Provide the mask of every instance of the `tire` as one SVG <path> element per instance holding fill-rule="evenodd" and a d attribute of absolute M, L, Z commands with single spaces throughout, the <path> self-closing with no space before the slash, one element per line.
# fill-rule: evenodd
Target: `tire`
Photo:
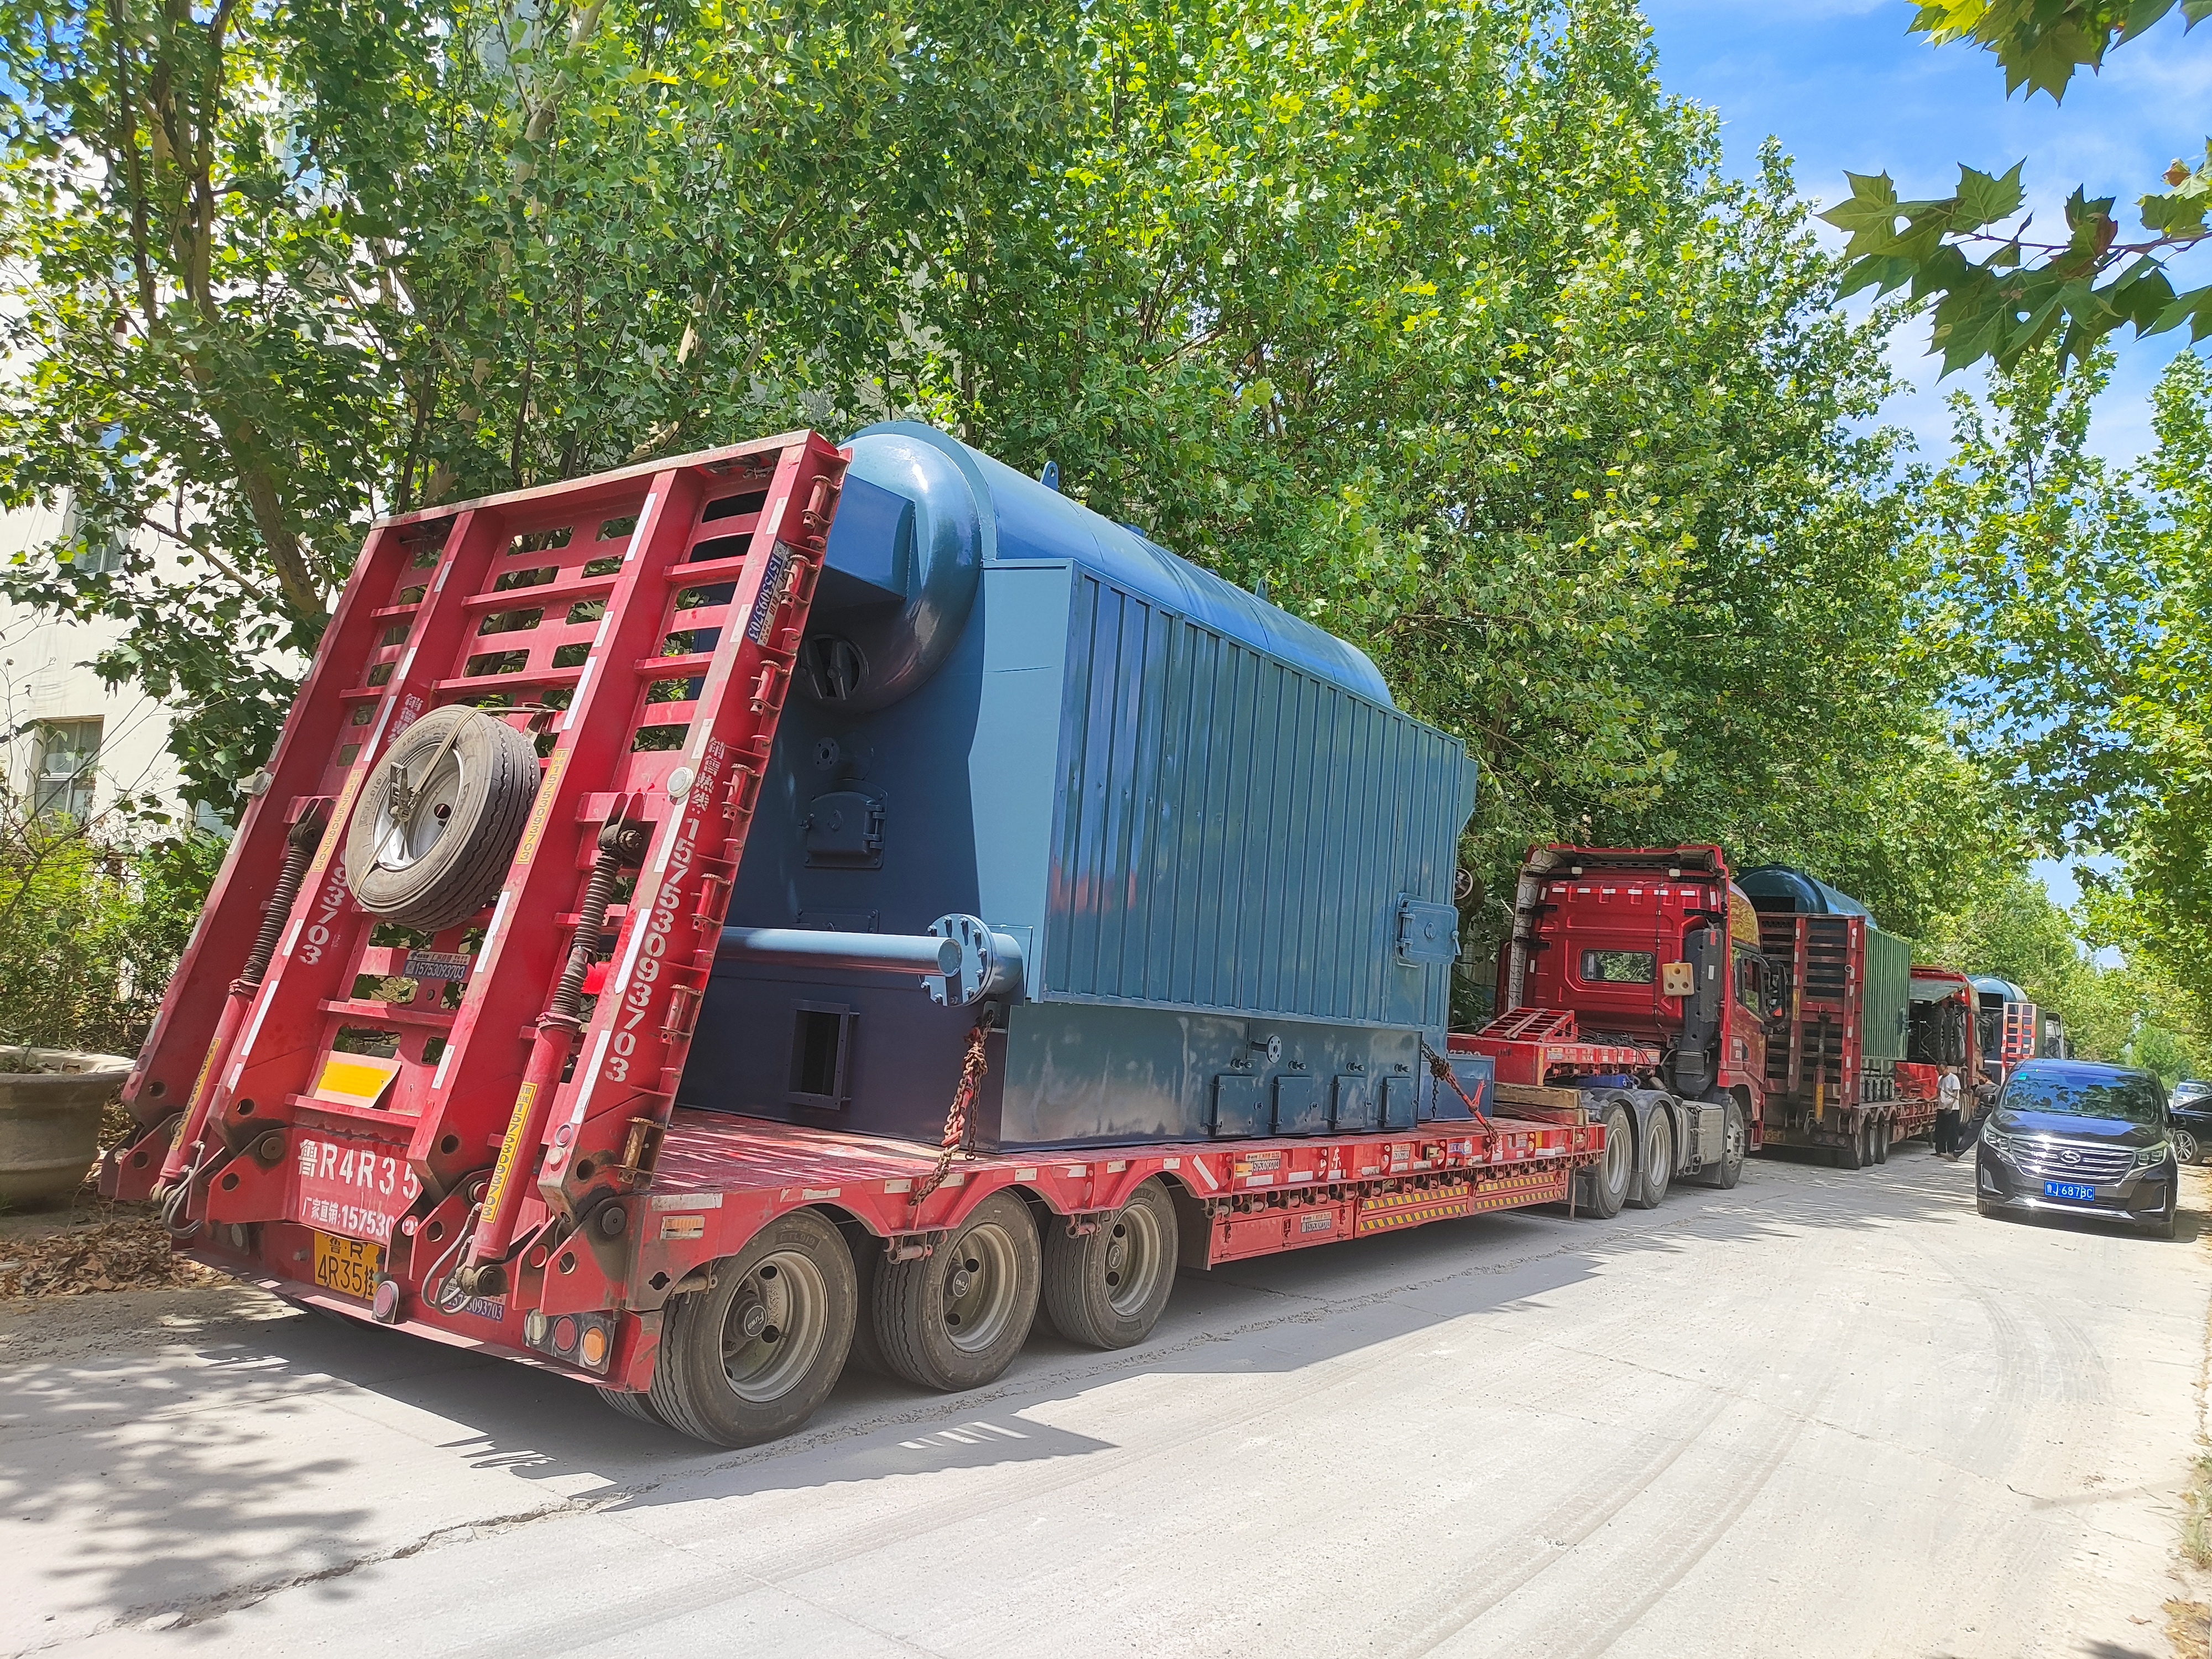
<path fill-rule="evenodd" d="M 670 1426 L 653 1406 L 650 1395 L 604 1388 L 593 1389 L 603 1402 L 616 1413 L 635 1421 L 665 1429 Z"/>
<path fill-rule="evenodd" d="M 1997 1218 L 2000 1212 L 1989 1200 L 1977 1197 L 1976 1203 L 1978 1215 L 1985 1218 Z"/>
<path fill-rule="evenodd" d="M 1709 1173 L 1710 1184 L 1722 1190 L 1732 1189 L 1738 1184 L 1747 1158 L 1747 1128 L 1741 1106 L 1731 1098 L 1724 1106 L 1723 1155 Z"/>
<path fill-rule="evenodd" d="M 466 922 L 496 896 L 516 851 L 538 784 L 539 769 L 533 744 L 521 732 L 479 709 L 455 704 L 432 711 L 405 730 L 373 769 L 347 828 L 343 862 L 348 884 L 362 909 L 389 922 L 434 931 Z M 389 811 L 398 769 L 431 769 L 413 787 L 417 807 L 404 831 L 396 825 Z"/>
<path fill-rule="evenodd" d="M 1866 1145 L 1863 1124 L 1850 1129 L 1847 1135 L 1846 1145 L 1835 1154 L 1838 1167 L 1849 1170 L 1856 1170 L 1864 1167 Z"/>
<path fill-rule="evenodd" d="M 842 1236 L 818 1212 L 805 1209 L 770 1223 L 737 1255 L 715 1264 L 711 1288 L 672 1299 L 668 1305 L 649 1403 L 672 1428 L 709 1443 L 732 1447 L 759 1443 L 793 1432 L 817 1409 L 841 1374 L 850 1344 L 858 1301 L 852 1256 Z"/>
<path fill-rule="evenodd" d="M 1176 1222 L 1172 1201 L 1161 1178 L 1153 1176 L 1139 1186 L 1127 1204 L 1085 1237 L 1072 1237 L 1054 1217 L 1042 1244 L 1042 1304 L 1054 1327 L 1067 1340 L 1105 1351 L 1129 1347 L 1148 1336 L 1168 1303 L 1174 1284 L 1178 1256 Z"/>
<path fill-rule="evenodd" d="M 919 1261 L 884 1263 L 878 1270 L 872 1308 L 876 1340 L 891 1371 L 921 1386 L 949 1392 L 983 1387 L 1003 1373 L 1027 1339 L 1039 1299 L 1042 1273 L 1039 1242 L 1026 1205 L 1012 1192 L 1000 1191 L 978 1204 L 948 1241 Z"/>
<path fill-rule="evenodd" d="M 1891 1145 L 1891 1122 L 1886 1118 L 1876 1121 L 1872 1130 L 1874 1142 L 1873 1152 L 1873 1162 L 1878 1165 L 1887 1164 Z"/>
<path fill-rule="evenodd" d="M 2200 1156 L 2200 1146 L 2195 1136 L 2188 1131 L 2176 1128 L 2172 1133 L 2177 1162 L 2181 1164 L 2196 1164 Z"/>
<path fill-rule="evenodd" d="M 2177 1212 L 2170 1209 L 2161 1220 L 2147 1224 L 2142 1231 L 2148 1237 L 2166 1241 L 2172 1241 L 2176 1236 Z"/>
<path fill-rule="evenodd" d="M 1671 1184 L 1674 1162 L 1674 1139 L 1671 1117 L 1663 1109 L 1652 1110 L 1647 1118 L 1645 1132 L 1638 1148 L 1638 1163 L 1631 1203 L 1641 1209 L 1656 1209 L 1662 1202 Z"/>
<path fill-rule="evenodd" d="M 1635 1147 L 1628 1107 L 1617 1100 L 1604 1109 L 1601 1120 L 1605 1133 L 1605 1151 L 1597 1164 L 1578 1173 L 1577 1211 L 1607 1220 L 1618 1215 L 1635 1182 Z"/>

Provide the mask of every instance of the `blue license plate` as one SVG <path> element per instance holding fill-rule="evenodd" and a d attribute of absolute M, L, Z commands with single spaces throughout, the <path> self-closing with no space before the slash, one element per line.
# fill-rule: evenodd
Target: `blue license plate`
<path fill-rule="evenodd" d="M 2044 1195 L 2047 1198 L 2078 1201 L 2095 1201 L 2096 1189 L 2094 1185 L 2047 1181 L 2044 1184 Z"/>

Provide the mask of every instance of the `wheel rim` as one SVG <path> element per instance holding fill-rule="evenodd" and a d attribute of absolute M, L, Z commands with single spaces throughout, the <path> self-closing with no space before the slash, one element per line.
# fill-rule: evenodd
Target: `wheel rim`
<path fill-rule="evenodd" d="M 1106 1298 L 1116 1314 L 1127 1318 L 1142 1313 L 1158 1283 L 1166 1251 L 1156 1214 L 1143 1206 L 1131 1206 L 1115 1217 L 1110 1227 L 1103 1268 Z"/>
<path fill-rule="evenodd" d="M 1018 1286 L 1018 1255 L 1012 1237 L 996 1223 L 983 1223 L 963 1233 L 951 1248 L 953 1259 L 945 1276 L 944 1322 L 947 1336 L 955 1347 L 968 1353 L 988 1349 L 1001 1339 L 1014 1314 Z"/>
<path fill-rule="evenodd" d="M 1671 1125 L 1664 1116 L 1655 1115 L 1651 1121 L 1650 1148 L 1647 1174 L 1647 1182 L 1651 1191 L 1656 1194 L 1665 1190 L 1670 1182 L 1672 1170 L 1672 1143 Z"/>
<path fill-rule="evenodd" d="M 1632 1172 L 1633 1146 L 1626 1128 L 1626 1115 L 1620 1115 L 1620 1131 L 1616 1133 L 1612 1118 L 1608 1120 L 1607 1140 L 1601 1169 L 1606 1189 L 1609 1192 L 1624 1190 Z"/>
<path fill-rule="evenodd" d="M 2185 1131 L 2175 1131 L 2173 1138 L 2178 1161 L 2186 1164 L 2195 1164 L 2199 1154 L 2198 1145 L 2193 1134 Z"/>
<path fill-rule="evenodd" d="M 759 1262 L 741 1285 L 726 1312 L 721 1336 L 722 1369 L 733 1393 L 750 1404 L 771 1404 L 789 1392 L 811 1370 L 825 1340 L 829 1326 L 830 1293 L 819 1266 L 806 1254 L 787 1250 L 773 1253 Z"/>
<path fill-rule="evenodd" d="M 377 867 L 392 872 L 405 871 L 426 857 L 443 836 L 447 825 L 462 795 L 465 776 L 462 757 L 457 750 L 449 750 L 426 785 L 416 791 L 409 818 L 404 827 L 393 822 L 388 800 L 380 833 Z"/>

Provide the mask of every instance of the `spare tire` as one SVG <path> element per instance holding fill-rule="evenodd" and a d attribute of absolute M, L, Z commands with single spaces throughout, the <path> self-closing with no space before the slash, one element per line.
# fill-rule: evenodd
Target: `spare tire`
<path fill-rule="evenodd" d="M 532 739 L 503 721 L 475 708 L 456 705 L 435 709 L 406 729 L 376 764 L 349 819 L 343 857 L 348 884 L 363 910 L 395 924 L 434 931 L 465 922 L 496 896 L 520 842 L 540 776 Z"/>

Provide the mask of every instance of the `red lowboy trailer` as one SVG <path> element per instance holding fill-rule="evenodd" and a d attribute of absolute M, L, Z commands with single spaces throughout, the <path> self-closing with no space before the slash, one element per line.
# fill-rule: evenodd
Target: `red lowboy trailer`
<path fill-rule="evenodd" d="M 555 1370 L 597 1385 L 617 1407 L 726 1444 L 772 1438 L 805 1419 L 854 1352 L 929 1387 L 974 1387 L 1010 1362 L 1040 1301 L 1065 1334 L 1106 1347 L 1140 1340 L 1165 1304 L 1175 1272 L 1508 1206 L 1572 1200 L 1571 1182 L 1608 1150 L 1578 1095 L 1525 1086 L 1492 1108 L 1489 1061 L 1563 1047 L 1559 1030 L 1468 1042 L 1403 1031 L 1403 1060 L 1366 1062 L 1399 1035 L 1352 1024 L 1349 1037 L 1270 1018 L 1215 1022 L 1236 1052 L 1206 1066 L 1210 1130 L 1030 1148 L 975 1137 L 973 1121 L 1050 1006 L 1018 1001 L 1025 942 L 958 916 L 927 936 L 891 933 L 871 918 L 724 932 L 732 892 L 769 805 L 823 878 L 874 869 L 902 806 L 864 795 L 853 742 L 810 741 L 803 763 L 847 769 L 811 809 L 763 790 L 793 675 L 810 672 L 827 707 L 869 672 L 861 647 L 808 634 L 830 531 L 852 454 L 805 432 L 380 522 L 371 532 L 275 752 L 254 783 L 230 856 L 125 1093 L 143 1133 L 106 1162 L 109 1191 L 160 1199 L 181 1249 L 295 1301 Z M 833 960 L 872 985 L 928 988 L 951 1043 L 870 1084 L 898 1106 L 944 1113 L 943 1142 L 845 1128 L 860 1019 L 891 1020 L 811 987 Z M 789 1042 L 792 1090 L 731 1104 L 684 1080 L 718 963 L 788 963 L 795 1025 L 715 1024 L 732 1061 Z M 1411 985 L 1453 950 L 1448 908 L 1395 896 L 1372 920 L 1380 987 Z M 846 582 L 922 570 L 934 520 L 873 501 L 891 559 Z M 1574 1047 L 1577 1065 L 1650 1070 L 1637 1043 Z M 1465 811 L 1437 830 L 1447 859 Z M 1013 579 L 1066 578 L 1041 561 Z"/>

